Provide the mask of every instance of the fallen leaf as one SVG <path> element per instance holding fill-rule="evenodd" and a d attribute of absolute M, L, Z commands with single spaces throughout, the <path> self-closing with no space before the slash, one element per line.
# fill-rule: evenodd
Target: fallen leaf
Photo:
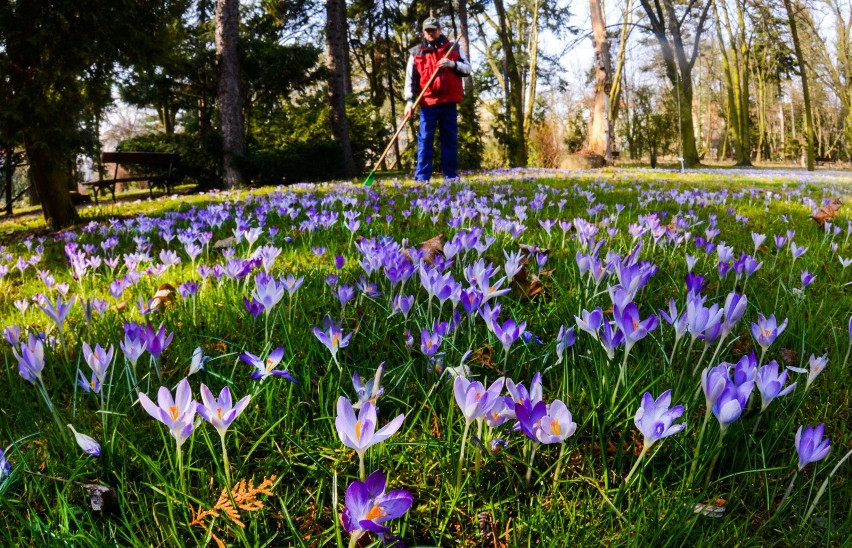
<path fill-rule="evenodd" d="M 230 237 L 228 238 L 222 239 L 215 242 L 213 246 L 215 250 L 216 249 L 225 247 L 229 247 L 233 246 L 237 244 L 237 239 L 234 237 Z"/>
<path fill-rule="evenodd" d="M 436 253 L 439 252 L 443 253 L 443 234 L 438 234 L 438 235 L 421 243 L 421 250 L 425 251 L 424 261 L 427 264 L 432 264 Z"/>
<path fill-rule="evenodd" d="M 543 293 L 544 287 L 540 279 L 537 275 L 530 273 L 526 265 L 524 265 L 514 276 L 513 281 L 522 294 L 531 299 Z"/>
<path fill-rule="evenodd" d="M 820 227 L 824 226 L 825 222 L 834 218 L 839 212 L 840 207 L 842 204 L 841 199 L 835 198 L 825 205 L 818 209 L 818 211 L 811 218 L 815 220 Z"/>
<path fill-rule="evenodd" d="M 781 359 L 784 363 L 784 365 L 789 365 L 798 362 L 798 353 L 793 350 L 785 348 L 781 348 L 779 352 Z"/>
<path fill-rule="evenodd" d="M 170 283 L 164 283 L 158 288 L 153 297 L 149 306 L 150 311 L 156 311 L 160 306 L 173 301 L 176 290 Z"/>

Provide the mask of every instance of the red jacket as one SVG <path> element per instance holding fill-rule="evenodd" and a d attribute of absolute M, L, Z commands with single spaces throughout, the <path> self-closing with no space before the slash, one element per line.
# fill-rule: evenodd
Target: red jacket
<path fill-rule="evenodd" d="M 426 85 L 437 67 L 438 62 L 447 54 L 448 49 L 452 48 L 446 59 L 466 65 L 460 54 L 457 44 L 450 42 L 443 34 L 436 41 L 434 45 L 425 40 L 419 45 L 411 50 L 413 61 L 413 70 L 410 83 L 412 89 L 407 90 L 406 96 L 416 97 Z M 462 76 L 468 75 L 458 69 L 448 68 L 441 69 L 436 78 L 423 96 L 422 104 L 429 106 L 446 103 L 461 103 L 463 99 L 463 91 Z"/>

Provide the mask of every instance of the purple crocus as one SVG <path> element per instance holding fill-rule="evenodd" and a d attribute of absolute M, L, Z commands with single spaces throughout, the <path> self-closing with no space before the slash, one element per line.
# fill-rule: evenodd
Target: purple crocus
<path fill-rule="evenodd" d="M 723 362 L 715 367 L 703 369 L 701 377 L 702 381 L 702 386 L 705 396 L 705 405 L 708 410 L 712 408 L 724 390 L 729 380 L 729 364 Z"/>
<path fill-rule="evenodd" d="M 756 377 L 756 384 L 761 396 L 761 412 L 763 412 L 774 399 L 781 396 L 787 395 L 795 389 L 797 383 L 793 383 L 785 388 L 784 386 L 787 382 L 788 372 L 785 370 L 779 374 L 779 365 L 774 359 L 758 370 Z"/>
<path fill-rule="evenodd" d="M 572 416 L 566 405 L 561 400 L 554 400 L 547 408 L 547 413 L 538 421 L 538 427 L 535 431 L 537 440 L 542 443 L 547 444 L 564 443 L 564 441 L 575 433 L 577 425 L 573 420 Z"/>
<path fill-rule="evenodd" d="M 746 311 L 747 305 L 747 297 L 731 291 L 726 298 L 724 309 L 724 318 L 720 335 L 720 339 L 723 340 L 731 333 Z"/>
<path fill-rule="evenodd" d="M 202 384 L 200 388 L 202 403 L 197 404 L 197 413 L 214 427 L 220 436 L 224 437 L 228 429 L 233 422 L 244 410 L 250 402 L 251 396 L 247 395 L 234 404 L 230 390 L 227 386 L 223 387 L 217 399 L 205 384 Z"/>
<path fill-rule="evenodd" d="M 11 472 L 11 466 L 7 459 L 6 459 L 4 450 L 0 448 L 0 481 Z"/>
<path fill-rule="evenodd" d="M 376 406 L 368 400 L 358 411 L 357 417 L 350 401 L 342 395 L 337 401 L 337 414 L 335 422 L 338 437 L 345 446 L 356 451 L 359 457 L 361 478 L 365 477 L 364 464 L 364 456 L 369 447 L 386 440 L 398 431 L 404 421 L 404 414 L 400 414 L 382 428 L 377 430 L 378 424 Z"/>
<path fill-rule="evenodd" d="M 369 531 L 379 536 L 383 543 L 393 540 L 389 534 L 390 528 L 382 523 L 404 516 L 412 504 L 412 495 L 404 490 L 396 490 L 386 493 L 386 478 L 380 470 L 376 470 L 364 481 L 353 481 L 348 487 L 345 494 L 345 508 L 340 517 L 344 530 L 351 535 L 350 546 L 355 546 L 364 532 Z"/>
<path fill-rule="evenodd" d="M 56 324 L 61 337 L 64 321 L 76 302 L 76 297 L 71 297 L 67 302 L 63 302 L 58 295 L 55 304 L 46 298 L 41 308 Z"/>
<path fill-rule="evenodd" d="M 120 348 L 128 361 L 135 367 L 139 357 L 147 350 L 147 341 L 137 337 L 132 333 L 130 334 L 126 334 L 124 340 L 119 343 Z"/>
<path fill-rule="evenodd" d="M 764 353 L 768 348 L 786 328 L 788 322 L 787 318 L 779 325 L 773 313 L 769 318 L 764 317 L 762 313 L 758 313 L 758 323 L 751 323 L 751 331 L 757 343 L 762 349 Z"/>
<path fill-rule="evenodd" d="M 158 362 L 162 353 L 169 345 L 173 341 L 174 333 L 166 334 L 164 325 L 160 325 L 156 332 L 151 324 L 145 324 L 144 333 L 147 350 Z"/>
<path fill-rule="evenodd" d="M 576 342 L 577 336 L 573 327 L 566 328 L 565 325 L 561 326 L 557 335 L 555 349 L 557 356 L 556 365 L 559 365 L 563 360 L 565 350 L 573 346 Z"/>
<path fill-rule="evenodd" d="M 806 427 L 800 426 L 795 437 L 795 443 L 799 458 L 798 469 L 800 471 L 808 464 L 819 461 L 825 458 L 830 451 L 830 438 L 823 438 L 824 432 L 824 422 L 814 428 L 809 426 Z"/>
<path fill-rule="evenodd" d="M 491 326 L 493 331 L 504 348 L 504 352 L 508 353 L 511 346 L 523 333 L 526 328 L 526 322 L 522 322 L 518 324 L 512 319 L 507 319 L 501 326 L 498 321 L 494 321 Z"/>
<path fill-rule="evenodd" d="M 811 273 L 806 269 L 801 271 L 800 276 L 801 280 L 802 288 L 803 289 L 810 285 L 815 280 L 816 276 Z"/>
<path fill-rule="evenodd" d="M 590 312 L 583 310 L 580 317 L 575 315 L 574 317 L 578 328 L 592 335 L 596 340 L 598 337 L 598 331 L 603 321 L 603 313 L 601 308 L 599 306 Z"/>
<path fill-rule="evenodd" d="M 364 383 L 360 375 L 356 370 L 353 374 L 352 381 L 354 389 L 359 400 L 353 405 L 353 409 L 360 409 L 365 403 L 369 402 L 375 405 L 378 398 L 384 394 L 384 389 L 381 385 L 381 378 L 384 371 L 385 364 L 383 361 L 377 369 L 375 375 Z"/>
<path fill-rule="evenodd" d="M 250 300 L 244 296 L 243 302 L 246 309 L 255 319 L 265 310 L 262 304 L 253 298 Z"/>
<path fill-rule="evenodd" d="M 251 374 L 252 379 L 261 381 L 270 376 L 280 376 L 291 382 L 297 383 L 298 381 L 290 374 L 288 370 L 280 370 L 276 369 L 284 355 L 284 348 L 280 347 L 271 351 L 265 360 L 251 353 L 247 352 L 240 354 L 240 359 L 256 368 Z"/>
<path fill-rule="evenodd" d="M 426 356 L 432 356 L 436 354 L 440 347 L 442 342 L 442 336 L 437 332 L 431 332 L 427 329 L 423 329 L 421 332 L 421 352 Z"/>
<path fill-rule="evenodd" d="M 42 372 L 45 366 L 44 347 L 42 340 L 30 334 L 27 340 L 20 343 L 20 355 L 17 350 L 13 347 L 13 353 L 18 362 L 18 366 L 21 377 L 34 384 L 38 379 L 41 383 L 42 377 Z"/>
<path fill-rule="evenodd" d="M 260 273 L 255 278 L 255 287 L 251 294 L 253 300 L 259 303 L 263 306 L 265 313 L 268 315 L 273 307 L 281 301 L 284 295 L 285 288 L 283 284 L 268 274 Z"/>
<path fill-rule="evenodd" d="M 652 314 L 644 320 L 640 319 L 638 308 L 632 301 L 623 308 L 614 310 L 614 318 L 617 326 L 624 336 L 625 345 L 628 353 L 634 344 L 646 336 L 658 326 L 659 322 L 657 316 Z"/>
<path fill-rule="evenodd" d="M 198 405 L 192 399 L 191 388 L 188 381 L 185 377 L 177 386 L 174 397 L 167 387 L 161 386 L 158 392 L 158 400 L 156 405 L 145 393 L 139 393 L 139 401 L 145 411 L 154 418 L 169 428 L 170 433 L 175 439 L 178 449 L 191 436 L 194 426 L 194 420 Z"/>
<path fill-rule="evenodd" d="M 471 381 L 462 376 L 456 376 L 453 387 L 455 400 L 461 411 L 467 423 L 473 422 L 474 420 L 485 417 L 495 404 L 504 386 L 505 379 L 501 377 L 496 380 L 486 389 L 483 384 L 477 381 Z"/>
<path fill-rule="evenodd" d="M 101 383 L 97 374 L 93 371 L 89 380 L 86 378 L 82 370 L 78 369 L 78 385 L 87 393 L 92 393 L 99 394 L 101 389 Z"/>
<path fill-rule="evenodd" d="M 407 295 L 397 294 L 392 301 L 392 310 L 390 316 L 401 312 L 406 319 L 411 309 L 414 301 L 414 295 Z"/>
<path fill-rule="evenodd" d="M 99 457 L 101 453 L 101 446 L 95 439 L 87 435 L 81 433 L 76 430 L 72 424 L 67 424 L 68 428 L 71 429 L 77 443 L 84 452 L 89 455 L 95 457 Z"/>
<path fill-rule="evenodd" d="M 725 432 L 729 425 L 738 419 L 746 408 L 748 400 L 754 386 L 754 381 L 748 381 L 742 384 L 738 385 L 729 380 L 713 406 L 712 411 L 719 422 L 722 432 Z"/>
<path fill-rule="evenodd" d="M 88 343 L 84 342 L 82 346 L 84 358 L 92 370 L 93 374 L 96 375 L 100 385 L 105 381 L 107 370 L 113 361 L 114 355 L 114 347 L 110 344 L 106 349 L 97 344 L 94 351 Z"/>
<path fill-rule="evenodd" d="M 322 322 L 322 330 L 318 327 L 313 327 L 313 332 L 316 337 L 331 353 L 333 361 L 339 366 L 340 365 L 337 356 L 338 350 L 348 346 L 352 333 L 344 335 L 343 334 L 340 324 L 332 319 L 330 315 L 325 315 Z"/>
<path fill-rule="evenodd" d="M 672 398 L 672 390 L 668 389 L 655 400 L 650 392 L 646 392 L 643 396 L 641 406 L 637 409 L 634 419 L 635 426 L 642 432 L 644 438 L 643 449 L 666 437 L 679 433 L 686 427 L 686 423 L 672 424 L 684 414 L 684 405 L 671 406 Z"/>

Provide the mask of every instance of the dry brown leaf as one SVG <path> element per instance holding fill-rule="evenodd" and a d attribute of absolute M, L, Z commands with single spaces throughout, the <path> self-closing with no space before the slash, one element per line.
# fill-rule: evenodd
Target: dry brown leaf
<path fill-rule="evenodd" d="M 234 236 L 226 238 L 216 241 L 213 246 L 215 249 L 227 247 L 231 247 L 237 244 L 237 240 Z"/>
<path fill-rule="evenodd" d="M 820 227 L 824 226 L 825 222 L 833 219 L 839 212 L 842 201 L 838 198 L 833 199 L 827 204 L 819 208 L 816 214 L 814 214 L 811 218 L 815 220 Z"/>
<path fill-rule="evenodd" d="M 513 281 L 522 294 L 531 299 L 543 293 L 544 287 L 539 277 L 529 271 L 525 264 L 514 276 Z"/>
<path fill-rule="evenodd" d="M 161 284 L 155 293 L 151 301 L 149 308 L 152 312 L 158 309 L 162 306 L 173 301 L 176 290 L 170 283 Z"/>
<path fill-rule="evenodd" d="M 432 264 L 436 253 L 439 252 L 443 253 L 443 234 L 438 234 L 438 235 L 421 243 L 421 250 L 425 252 L 424 261 L 427 264 Z"/>
<path fill-rule="evenodd" d="M 83 486 L 89 496 L 89 500 L 92 510 L 102 513 L 107 514 L 111 513 L 117 509 L 117 504 L 114 491 L 108 487 L 96 484 L 84 484 Z"/>
<path fill-rule="evenodd" d="M 240 480 L 233 488 L 229 495 L 227 487 L 223 489 L 217 502 L 210 510 L 202 510 L 200 505 L 197 511 L 193 509 L 194 518 L 189 525 L 205 527 L 204 520 L 209 517 L 218 517 L 223 513 L 237 526 L 244 529 L 245 525 L 241 520 L 237 508 L 250 512 L 264 509 L 264 504 L 257 497 L 262 494 L 269 496 L 273 494 L 271 488 L 277 476 L 273 475 L 263 480 L 256 488 L 252 481 Z"/>
<path fill-rule="evenodd" d="M 541 253 L 549 254 L 550 250 L 548 248 L 542 247 L 535 245 L 519 244 L 518 247 L 522 250 L 528 253 L 528 254 Z"/>

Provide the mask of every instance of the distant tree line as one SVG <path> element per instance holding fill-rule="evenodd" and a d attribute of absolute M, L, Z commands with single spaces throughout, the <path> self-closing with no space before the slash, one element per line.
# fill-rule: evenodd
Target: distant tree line
<path fill-rule="evenodd" d="M 581 4 L 562 0 L 274 0 L 90 0 L 84 5 L 72 0 L 0 2 L 0 178 L 25 163 L 28 176 L 7 176 L 16 183 L 5 196 L 19 197 L 24 184 L 33 186 L 49 223 L 56 228 L 77 222 L 71 194 L 81 179 L 80 159 L 87 156 L 98 170 L 103 121 L 118 103 L 156 113 L 146 131 L 121 143 L 123 149 L 177 152 L 181 157 L 180 176 L 206 188 L 355 177 L 370 167 L 399 123 L 410 125 L 381 168 L 405 170 L 412 162 L 417 119 L 403 120 L 403 79 L 408 50 L 420 40 L 420 23 L 431 12 L 442 19 L 445 34 L 459 42 L 464 55 L 477 61 L 460 109 L 460 158 L 463 168 L 499 166 L 558 166 L 566 154 L 584 149 L 608 160 L 680 158 L 687 167 L 711 160 L 729 160 L 739 165 L 771 161 L 798 161 L 812 170 L 817 163 L 850 160 L 852 149 L 852 6 L 838 0 L 621 0 L 613 4 L 589 0 L 587 24 L 577 24 Z M 574 64 L 591 67 L 587 74 L 566 74 L 566 63 L 585 41 L 593 46 L 593 57 Z"/>

